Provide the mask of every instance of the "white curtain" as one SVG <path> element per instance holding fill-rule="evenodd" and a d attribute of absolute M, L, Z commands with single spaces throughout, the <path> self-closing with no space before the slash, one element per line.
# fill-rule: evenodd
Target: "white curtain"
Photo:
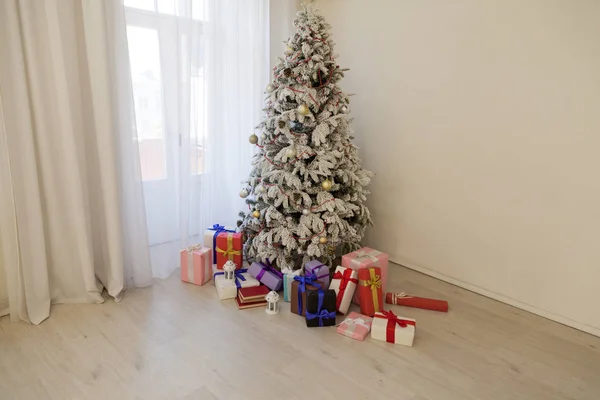
<path fill-rule="evenodd" d="M 269 77 L 268 46 L 268 0 L 1 0 L 0 13 L 0 316 L 10 314 L 11 319 L 39 323 L 49 316 L 51 303 L 70 302 L 103 302 L 102 291 L 119 300 L 125 287 L 150 285 L 153 277 L 167 277 L 179 265 L 179 249 L 199 240 L 202 230 L 214 223 L 235 225 L 237 213 L 245 205 L 238 195 L 241 181 L 246 177 L 254 149 L 247 141 L 261 117 L 263 90 Z"/>
<path fill-rule="evenodd" d="M 264 89 L 269 78 L 268 0 L 164 0 L 157 2 L 146 2 L 142 0 L 125 0 L 134 94 L 144 181 L 146 207 L 154 275 L 161 278 L 169 276 L 179 265 L 178 250 L 198 241 L 205 228 L 216 223 L 235 227 L 238 213 L 245 205 L 239 194 L 241 182 L 248 174 L 254 147 L 247 142 L 255 126 L 260 123 Z"/>
<path fill-rule="evenodd" d="M 119 1 L 71 0 L 1 0 L 0 5 L 0 188 L 0 315 L 10 314 L 12 320 L 23 320 L 38 324 L 50 315 L 50 303 L 71 302 L 103 302 L 102 289 L 115 299 L 119 299 L 126 285 L 145 286 L 152 282 L 142 189 L 132 109 L 123 8 Z"/>

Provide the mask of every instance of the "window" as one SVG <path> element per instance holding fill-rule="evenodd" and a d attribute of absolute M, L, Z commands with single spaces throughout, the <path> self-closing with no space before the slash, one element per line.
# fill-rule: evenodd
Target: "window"
<path fill-rule="evenodd" d="M 134 101 L 142 177 L 145 182 L 153 182 L 175 180 L 182 140 L 189 140 L 191 174 L 201 174 L 203 169 L 203 141 L 206 130 L 205 105 L 204 41 L 201 35 L 206 13 L 206 0 L 125 0 L 127 28 Z M 189 104 L 189 132 L 181 132 L 182 126 L 181 115 L 187 115 L 178 108 L 183 104 Z M 188 91 L 183 97 L 180 91 Z"/>

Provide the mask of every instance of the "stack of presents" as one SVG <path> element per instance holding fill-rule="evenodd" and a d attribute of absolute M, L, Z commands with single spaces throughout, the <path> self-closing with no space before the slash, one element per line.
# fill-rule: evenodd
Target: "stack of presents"
<path fill-rule="evenodd" d="M 341 264 L 330 274 L 330 268 L 316 259 L 306 263 L 303 268 L 291 273 L 283 273 L 267 262 L 254 262 L 247 268 L 243 268 L 243 241 L 242 234 L 215 224 L 205 232 L 203 245 L 195 245 L 181 251 L 181 277 L 183 281 L 201 285 L 213 280 L 219 299 L 235 299 L 240 309 L 266 306 L 268 313 L 275 313 L 270 303 L 279 300 L 278 292 L 283 291 L 283 300 L 290 303 L 291 312 L 305 318 L 307 327 L 337 326 L 337 333 L 362 341 L 370 333 L 371 339 L 412 346 L 416 329 L 415 319 L 398 316 L 391 310 L 384 310 L 384 303 L 447 312 L 449 304 L 445 301 L 412 296 L 402 293 L 386 293 L 388 270 L 388 254 L 366 247 L 343 256 Z M 348 311 L 352 303 L 360 305 L 360 313 Z M 336 315 L 346 315 L 345 319 L 336 325 Z"/>

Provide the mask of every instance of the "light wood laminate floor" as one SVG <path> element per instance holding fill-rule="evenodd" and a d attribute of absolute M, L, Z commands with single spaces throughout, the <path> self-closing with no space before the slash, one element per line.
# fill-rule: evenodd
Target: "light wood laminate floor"
<path fill-rule="evenodd" d="M 282 313 L 271 317 L 261 309 L 239 311 L 233 301 L 219 301 L 211 284 L 200 287 L 181 283 L 176 273 L 166 281 L 159 281 L 151 288 L 128 291 L 121 303 L 107 302 L 101 305 L 61 305 L 53 307 L 51 318 L 39 326 L 12 323 L 6 318 L 0 319 L 0 399 L 381 399 L 447 400 L 484 399 L 600 399 L 600 339 L 398 266 L 392 266 L 389 287 L 448 300 L 451 310 L 448 314 L 391 306 L 395 313 L 417 319 L 417 335 L 413 349 L 369 340 L 361 342 L 337 335 L 334 328 L 306 328 L 303 319 L 289 312 L 289 303 L 282 303 Z"/>

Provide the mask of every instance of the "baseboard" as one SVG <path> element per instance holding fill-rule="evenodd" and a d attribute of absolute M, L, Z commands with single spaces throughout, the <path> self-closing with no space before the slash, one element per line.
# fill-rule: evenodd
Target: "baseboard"
<path fill-rule="evenodd" d="M 529 312 L 562 324 L 596 336 L 600 337 L 600 328 L 593 327 L 533 306 L 485 289 L 462 281 L 440 273 L 409 263 L 389 260 L 397 264 L 424 274 L 479 294 L 510 305 Z"/>

